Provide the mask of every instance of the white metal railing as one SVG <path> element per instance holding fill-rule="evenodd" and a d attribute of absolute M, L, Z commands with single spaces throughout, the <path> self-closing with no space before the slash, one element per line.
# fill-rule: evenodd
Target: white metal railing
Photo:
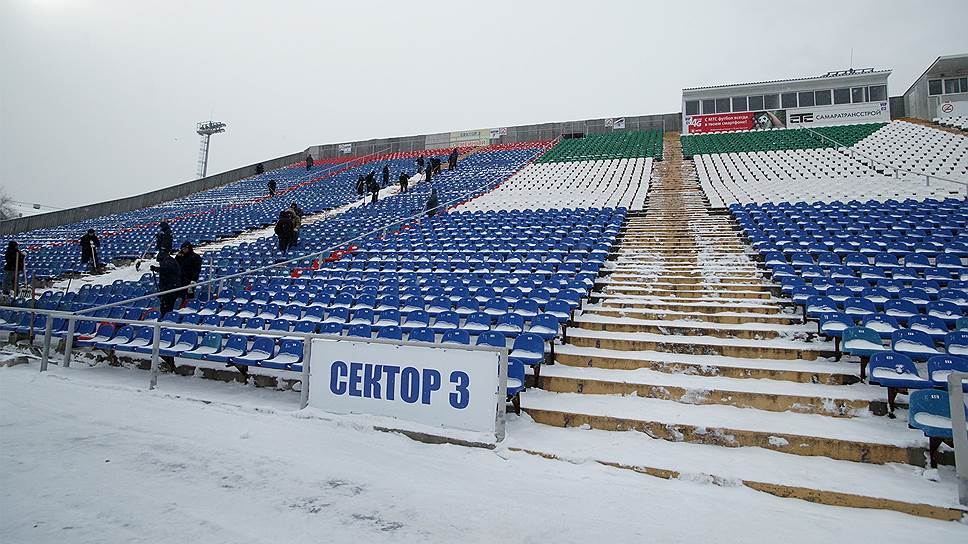
<path fill-rule="evenodd" d="M 896 179 L 900 180 L 900 173 L 911 174 L 925 178 L 925 185 L 929 187 L 931 179 L 952 183 L 964 186 L 968 195 L 968 182 L 927 173 L 910 170 L 885 163 L 854 149 L 854 146 L 848 146 L 809 127 L 800 127 L 821 139 L 833 143 L 839 148 L 847 148 L 850 157 L 854 158 L 858 156 L 884 168 L 892 170 Z"/>
<path fill-rule="evenodd" d="M 152 328 L 152 335 L 148 391 L 157 388 L 159 370 L 161 329 L 186 330 L 287 338 L 303 339 L 303 350 L 300 377 L 300 409 L 306 408 L 309 401 L 309 377 L 311 372 L 312 340 L 317 339 L 364 344 L 383 344 L 400 346 L 437 347 L 468 351 L 485 351 L 497 353 L 499 357 L 496 426 L 495 436 L 498 442 L 504 439 L 505 431 L 505 421 L 509 348 L 480 345 L 446 344 L 384 339 L 379 338 L 349 337 L 337 335 L 217 326 L 194 324 L 184 324 L 156 321 L 118 319 L 79 315 L 62 311 L 0 306 L 0 310 L 9 310 L 31 313 L 31 323 L 35 314 L 46 315 L 39 372 L 46 372 L 50 363 L 51 347 L 53 336 L 53 320 L 58 319 L 67 319 L 67 329 L 64 333 L 65 340 L 62 363 L 62 368 L 69 368 L 74 349 L 74 339 L 77 321 L 103 322 Z"/>

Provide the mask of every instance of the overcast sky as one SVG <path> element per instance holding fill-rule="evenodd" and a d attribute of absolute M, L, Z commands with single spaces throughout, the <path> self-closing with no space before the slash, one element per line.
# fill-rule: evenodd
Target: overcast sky
<path fill-rule="evenodd" d="M 541 122 L 678 111 L 682 87 L 817 75 L 849 66 L 851 47 L 855 67 L 891 68 L 890 95 L 900 95 L 937 55 L 968 52 L 968 1 L 759 1 L 624 1 L 542 2 L 294 1 L 0 0 L 0 187 L 15 199 L 63 208 L 131 195 L 193 179 L 199 145 L 194 123 L 211 117 L 228 123 L 227 133 L 212 137 L 210 174 L 323 143 Z"/>

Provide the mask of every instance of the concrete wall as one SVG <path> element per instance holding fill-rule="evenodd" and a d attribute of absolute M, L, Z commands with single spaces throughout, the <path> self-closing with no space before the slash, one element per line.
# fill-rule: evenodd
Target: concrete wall
<path fill-rule="evenodd" d="M 47 213 L 7 220 L 0 222 L 0 235 L 9 235 L 36 229 L 56 226 L 117 213 L 125 212 L 143 208 L 186 196 L 193 193 L 224 185 L 255 174 L 255 164 L 254 164 L 139 195 Z M 268 160 L 262 162 L 267 170 L 282 167 L 304 159 L 306 152 L 300 152 Z"/>
<path fill-rule="evenodd" d="M 891 118 L 892 120 L 907 117 L 904 96 L 894 96 L 889 98 Z"/>
<path fill-rule="evenodd" d="M 493 144 L 555 139 L 563 134 L 594 134 L 613 131 L 605 126 L 605 118 L 512 126 L 507 127 L 507 135 L 489 142 Z M 440 145 L 450 133 L 435 134 L 373 139 L 361 141 L 343 142 L 351 145 L 351 155 L 358 156 L 382 151 L 391 152 L 407 152 L 427 149 L 429 144 L 430 148 L 446 148 L 448 145 Z M 625 116 L 626 124 L 625 131 L 643 130 L 662 128 L 667 131 L 677 132 L 681 124 L 681 115 L 677 113 L 637 116 Z M 312 146 L 309 151 L 317 158 L 331 158 L 339 156 L 339 143 Z"/>

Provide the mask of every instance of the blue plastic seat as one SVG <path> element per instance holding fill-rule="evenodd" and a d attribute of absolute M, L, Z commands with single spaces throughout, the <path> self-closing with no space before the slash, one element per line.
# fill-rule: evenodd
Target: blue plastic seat
<path fill-rule="evenodd" d="M 953 438 L 949 397 L 947 391 L 941 390 L 917 390 L 910 395 L 909 408 L 909 426 L 922 431 L 926 437 L 931 438 L 929 451 L 931 468 L 936 468 L 938 463 L 938 457 L 937 453 L 941 443 L 940 439 Z M 968 418 L 968 406 L 965 411 Z"/>
<path fill-rule="evenodd" d="M 492 317 L 483 312 L 475 312 L 467 316 L 465 322 L 461 328 L 473 335 L 479 334 L 485 331 L 489 331 L 491 329 Z"/>
<path fill-rule="evenodd" d="M 560 324 L 558 318 L 550 314 L 539 314 L 532 319 L 527 332 L 535 334 L 549 341 L 555 338 L 560 332 Z"/>
<path fill-rule="evenodd" d="M 199 345 L 199 335 L 198 331 L 192 330 L 184 330 L 177 336 L 177 340 L 170 346 L 159 350 L 160 355 L 172 357 L 176 357 L 187 351 L 194 350 Z"/>
<path fill-rule="evenodd" d="M 447 311 L 439 313 L 432 327 L 436 333 L 444 333 L 449 330 L 457 329 L 460 325 L 460 317 L 455 311 Z"/>
<path fill-rule="evenodd" d="M 912 329 L 901 329 L 892 333 L 891 342 L 891 349 L 896 352 L 906 355 L 916 360 L 926 360 L 931 357 L 942 353 L 934 347 L 935 341 L 927 334 L 921 331 Z"/>
<path fill-rule="evenodd" d="M 289 339 L 285 338 L 279 341 L 279 348 L 276 354 L 272 357 L 260 361 L 258 366 L 280 370 L 296 370 L 301 369 L 301 363 L 303 358 L 304 346 L 304 341 L 301 339 Z"/>
<path fill-rule="evenodd" d="M 503 348 L 507 348 L 507 340 L 504 334 L 496 331 L 486 331 L 480 333 L 476 342 L 476 345 L 484 345 Z"/>
<path fill-rule="evenodd" d="M 257 337 L 254 341 L 252 348 L 248 352 L 231 358 L 231 363 L 241 365 L 256 365 L 265 360 L 273 357 L 275 350 L 275 339 L 270 337 Z"/>
<path fill-rule="evenodd" d="M 960 356 L 968 356 L 968 331 L 964 330 L 949 332 L 945 339 L 945 350 L 949 355 Z"/>
<path fill-rule="evenodd" d="M 470 335 L 466 330 L 456 329 L 451 329 L 443 333 L 441 341 L 442 344 L 447 344 L 470 345 Z"/>
<path fill-rule="evenodd" d="M 428 327 L 423 327 L 419 328 L 414 328 L 408 332 L 408 340 L 417 342 L 434 343 L 436 342 L 436 336 L 433 330 Z"/>
<path fill-rule="evenodd" d="M 377 338 L 395 340 L 403 340 L 403 330 L 400 326 L 396 325 L 390 325 L 388 326 L 384 326 L 380 328 L 377 334 Z"/>
<path fill-rule="evenodd" d="M 954 371 L 961 372 L 968 372 L 968 358 L 959 357 L 947 355 L 939 355 L 928 359 L 927 366 L 928 377 L 934 387 L 941 388 L 948 388 L 947 382 L 949 374 Z M 968 392 L 968 380 L 962 380 L 963 391 Z"/>

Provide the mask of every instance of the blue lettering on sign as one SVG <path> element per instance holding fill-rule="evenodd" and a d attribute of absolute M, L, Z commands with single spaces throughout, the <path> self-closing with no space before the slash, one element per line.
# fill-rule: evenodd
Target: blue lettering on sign
<path fill-rule="evenodd" d="M 355 362 L 333 361 L 330 370 L 330 390 L 334 395 L 393 401 L 398 398 L 407 403 L 414 404 L 419 400 L 424 405 L 431 405 L 434 397 L 434 392 L 441 390 L 442 380 L 440 371 L 431 368 L 419 369 L 412 367 Z M 463 409 L 468 406 L 470 398 L 469 388 L 470 378 L 465 371 L 452 371 L 448 378 L 454 390 L 447 395 L 450 406 L 456 409 Z"/>
<path fill-rule="evenodd" d="M 453 371 L 450 376 L 451 383 L 455 384 L 455 392 L 450 393 L 449 398 L 451 406 L 457 409 L 462 409 L 466 408 L 469 402 L 469 392 L 468 388 L 469 382 L 469 377 L 464 371 Z"/>
<path fill-rule="evenodd" d="M 330 386 L 331 392 L 335 395 L 342 395 L 346 393 L 346 384 L 340 380 L 348 375 L 348 371 L 346 363 L 342 361 L 335 361 L 331 367 L 331 375 Z"/>
<path fill-rule="evenodd" d="M 440 373 L 434 369 L 423 369 L 422 403 L 426 405 L 431 405 L 431 392 L 439 390 L 441 385 L 440 380 Z"/>
<path fill-rule="evenodd" d="M 352 396 L 358 397 L 362 396 L 362 392 L 359 387 L 361 379 L 361 372 L 363 368 L 363 363 L 355 362 L 350 362 L 349 379 L 349 395 Z"/>
<path fill-rule="evenodd" d="M 415 367 L 405 367 L 401 372 L 400 393 L 401 399 L 408 403 L 415 403 L 419 395 L 420 379 L 420 373 Z"/>

